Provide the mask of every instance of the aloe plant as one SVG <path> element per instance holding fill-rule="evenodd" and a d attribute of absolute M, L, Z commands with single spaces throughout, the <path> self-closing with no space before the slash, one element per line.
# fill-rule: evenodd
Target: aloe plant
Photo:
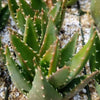
<path fill-rule="evenodd" d="M 52 20 L 48 20 L 48 22 L 47 27 L 45 31 L 44 36 L 41 41 L 40 35 L 35 31 L 36 25 L 34 27 L 34 23 L 38 24 L 38 21 L 37 23 L 33 21 L 32 20 L 30 16 L 28 16 L 26 22 L 24 36 L 18 35 L 18 33 L 10 29 L 10 38 L 13 49 L 14 49 L 17 56 L 16 60 L 14 60 L 12 56 L 8 47 L 7 45 L 6 48 L 6 53 L 5 51 L 6 57 L 7 67 L 13 82 L 14 82 L 15 86 L 21 91 L 26 94 L 29 100 L 51 100 L 49 99 L 56 100 L 65 100 L 65 98 L 70 98 L 86 85 L 93 77 L 99 73 L 99 71 L 96 71 L 90 75 L 85 75 L 77 78 L 76 76 L 78 75 L 86 63 L 92 50 L 93 45 L 95 40 L 96 33 L 94 33 L 94 34 L 85 46 L 76 54 L 75 53 L 75 48 L 77 41 L 78 33 L 74 34 L 74 35 L 67 45 L 66 43 L 65 48 L 60 48 L 59 44 L 59 40 L 57 37 L 57 32 L 58 32 L 55 24 Z M 73 85 L 68 88 L 70 84 L 72 84 L 73 82 Z M 72 93 L 73 95 L 66 96 Z M 19 62 L 18 64 L 16 61 L 17 59 Z M 74 56 L 72 55 L 75 54 Z"/>
<path fill-rule="evenodd" d="M 65 11 L 66 6 L 67 8 L 67 0 L 63 1 L 59 0 L 55 2 L 53 1 L 48 2 L 44 2 L 41 0 L 31 0 L 31 5 L 30 5 L 24 0 L 19 0 L 19 4 L 14 0 L 8 0 L 9 9 L 12 16 L 15 21 L 22 32 L 24 34 L 20 35 L 15 31 L 9 29 L 10 34 L 10 38 L 11 44 L 16 55 L 16 59 L 13 59 L 13 55 L 11 55 L 11 53 L 7 45 L 6 48 L 5 52 L 6 58 L 6 64 L 10 75 L 13 82 L 18 89 L 27 96 L 28 100 L 65 100 L 70 98 L 74 96 L 79 90 L 83 88 L 87 85 L 89 81 L 99 74 L 98 70 L 89 75 L 85 75 L 78 77 L 77 77 L 85 65 L 90 56 L 93 51 L 94 44 L 96 36 L 96 32 L 92 32 L 94 33 L 91 37 L 86 45 L 77 53 L 75 52 L 76 50 L 76 46 L 78 37 L 78 33 L 75 33 L 68 43 L 66 44 L 64 48 L 60 48 L 60 41 L 58 38 L 58 34 L 62 25 L 62 23 L 64 19 Z M 70 0 L 71 3 L 72 0 Z"/>
<path fill-rule="evenodd" d="M 0 31 L 4 28 L 6 23 L 7 23 L 9 17 L 9 13 L 8 6 L 7 4 L 5 7 L 2 7 L 2 5 L 1 0 L 0 1 Z"/>

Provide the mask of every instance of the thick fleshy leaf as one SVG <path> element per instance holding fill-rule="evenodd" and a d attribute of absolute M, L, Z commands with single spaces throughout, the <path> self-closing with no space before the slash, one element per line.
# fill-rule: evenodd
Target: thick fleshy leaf
<path fill-rule="evenodd" d="M 43 59 L 42 57 L 41 62 L 45 63 L 48 62 L 50 63 L 50 61 L 52 58 L 53 54 L 55 50 L 55 45 L 56 47 L 55 41 L 46 52 L 43 56 Z"/>
<path fill-rule="evenodd" d="M 54 21 L 55 21 L 58 14 L 59 14 L 61 5 L 61 1 L 60 0 L 54 5 L 53 9 L 52 7 L 49 13 L 49 14 L 52 18 Z"/>
<path fill-rule="evenodd" d="M 20 40 L 23 40 L 23 36 L 10 28 L 8 28 L 8 29 L 10 33 L 14 33 Z"/>
<path fill-rule="evenodd" d="M 31 5 L 33 9 L 41 11 L 41 9 L 47 10 L 46 6 L 46 2 L 45 4 L 44 0 L 31 0 Z"/>
<path fill-rule="evenodd" d="M 51 74 L 53 74 L 51 73 L 56 71 L 56 67 L 58 66 L 56 66 L 58 59 L 58 40 L 54 42 L 46 52 L 43 56 L 42 60 L 41 58 L 41 64 L 40 62 L 41 66 L 41 67 L 43 70 L 44 72 L 46 69 L 46 73 L 50 75 Z M 48 71 L 48 69 L 49 69 L 49 70 Z"/>
<path fill-rule="evenodd" d="M 100 40 L 98 34 L 96 34 L 96 37 L 95 42 L 93 47 L 93 51 L 91 55 L 89 60 L 90 66 L 91 71 L 94 72 L 96 70 L 100 70 Z M 98 83 L 100 82 L 100 74 L 95 78 Z M 95 31 L 95 29 L 92 30 Z M 92 34 L 91 33 L 91 35 L 92 35 Z"/>
<path fill-rule="evenodd" d="M 92 55 L 90 57 L 90 65 L 91 71 L 95 71 L 96 69 L 100 70 L 100 40 L 97 34 L 96 37 L 93 49 Z"/>
<path fill-rule="evenodd" d="M 6 48 L 6 54 L 7 66 L 8 70 L 13 81 L 15 85 L 20 91 L 25 92 L 29 92 L 30 88 L 31 90 L 31 85 L 25 78 L 20 71 L 18 67 L 19 67 L 19 64 L 18 66 L 12 58 L 9 50 L 7 46 Z"/>
<path fill-rule="evenodd" d="M 44 56 L 43 55 L 50 46 L 52 44 L 54 44 L 52 43 L 56 40 L 56 36 L 57 30 L 52 20 L 49 20 L 46 31 L 44 39 L 40 50 L 40 56 Z"/>
<path fill-rule="evenodd" d="M 16 15 L 16 10 L 19 8 L 17 4 L 16 0 L 8 0 L 8 4 L 10 12 L 10 13 L 15 21 L 16 21 L 16 17 L 15 19 Z"/>
<path fill-rule="evenodd" d="M 39 50 L 38 36 L 34 25 L 33 20 L 30 20 L 32 19 L 28 16 L 27 18 L 25 30 L 24 37 L 24 43 L 29 44 L 27 45 L 33 49 L 33 50 L 38 52 Z"/>
<path fill-rule="evenodd" d="M 62 100 L 62 98 L 61 94 L 58 93 L 47 81 L 43 75 L 40 69 L 38 69 L 36 73 L 36 75 L 32 84 L 34 84 L 31 86 L 33 86 L 29 93 L 28 98 L 28 100 Z"/>
<path fill-rule="evenodd" d="M 99 71 L 100 67 L 99 69 L 100 65 L 99 67 L 100 63 L 99 65 L 100 61 L 99 57 L 100 51 L 100 46 L 99 48 L 100 42 L 100 40 L 98 34 L 96 34 L 96 37 L 93 48 L 93 51 L 91 55 L 89 60 L 90 66 L 90 68 L 92 72 L 96 70 L 97 68 Z M 93 28 L 93 25 L 91 28 L 91 32 L 90 37 L 93 36 L 93 32 L 94 33 L 96 29 Z"/>
<path fill-rule="evenodd" d="M 49 67 L 49 65 L 50 67 L 52 62 L 50 61 L 53 60 L 54 61 L 53 59 L 55 58 L 57 60 L 57 58 L 53 56 L 55 56 L 56 55 L 57 57 L 57 52 L 58 50 L 57 51 L 58 47 L 58 41 L 55 41 L 46 52 L 43 56 L 43 58 L 41 58 L 41 63 L 40 61 L 42 71 L 47 75 L 48 74 L 48 70 L 49 68 L 49 71 L 53 69 L 51 68 L 50 70 Z M 55 63 L 57 63 L 57 62 L 56 60 Z M 55 65 L 54 67 L 56 67 Z M 50 73 L 51 72 L 49 72 L 49 73 Z M 55 54 L 55 53 L 56 53 L 56 54 Z"/>
<path fill-rule="evenodd" d="M 52 59 L 50 60 L 50 64 L 49 68 L 48 75 L 52 75 L 55 71 L 56 73 L 57 67 L 57 65 L 59 52 L 58 48 L 59 50 L 58 45 L 58 40 L 56 40 L 55 45 L 56 43 L 54 50 L 54 52 L 52 54 Z"/>
<path fill-rule="evenodd" d="M 70 62 L 70 60 L 75 52 L 75 49 L 77 48 L 75 48 L 77 40 L 78 34 L 77 33 L 75 34 L 74 35 L 71 39 L 65 46 L 65 47 L 61 49 L 61 53 L 59 63 L 61 64 L 58 66 L 62 67 L 66 64 L 68 66 Z"/>
<path fill-rule="evenodd" d="M 50 84 L 51 84 L 56 88 L 60 86 L 64 85 L 64 82 L 66 85 L 66 80 L 70 72 L 70 67 L 64 66 L 64 67 L 58 70 L 52 75 L 48 78 Z"/>
<path fill-rule="evenodd" d="M 20 3 L 19 4 L 22 11 L 26 16 L 30 15 L 32 18 L 34 15 L 34 11 L 30 6 L 25 0 L 19 0 Z"/>
<path fill-rule="evenodd" d="M 49 13 L 49 15 L 53 20 L 55 24 L 59 31 L 61 24 L 61 19 L 62 13 L 61 15 L 62 11 L 61 8 L 62 2 L 59 0 L 57 0 L 59 1 L 55 4 L 53 8 L 52 7 Z"/>
<path fill-rule="evenodd" d="M 40 37 L 41 41 L 40 40 L 41 43 L 42 44 L 46 31 L 47 26 L 48 22 L 48 19 L 47 12 L 43 10 L 41 12 L 41 39 Z"/>
<path fill-rule="evenodd" d="M 41 35 L 41 22 L 42 18 L 41 17 L 41 13 L 40 13 L 37 11 L 36 10 L 34 17 L 34 24 L 35 30 L 40 37 Z"/>
<path fill-rule="evenodd" d="M 30 72 L 31 71 L 33 74 L 34 76 L 35 71 L 34 73 L 35 69 L 34 64 L 36 62 L 33 62 L 33 58 L 37 60 L 37 57 L 36 52 L 33 51 L 32 48 L 28 47 L 28 45 L 26 44 L 17 37 L 13 31 L 10 35 L 11 43 L 13 46 L 14 50 L 15 50 L 18 57 L 19 57 L 20 62 L 24 67 L 24 64 L 25 62 L 28 68 Z M 23 64 L 23 62 L 24 62 L 24 63 Z"/>
<path fill-rule="evenodd" d="M 60 91 L 64 93 L 62 94 L 66 95 L 64 96 L 64 100 L 69 100 L 71 98 L 82 89 L 88 84 L 91 80 L 92 79 L 97 75 L 98 75 L 99 71 L 97 71 L 93 72 L 91 75 L 87 75 L 81 76 L 72 80 L 65 88 Z"/>
<path fill-rule="evenodd" d="M 89 58 L 89 56 L 90 56 L 93 45 L 95 38 L 96 34 L 95 32 L 93 36 L 84 47 L 73 57 L 72 57 L 71 61 L 71 65 L 69 66 L 70 70 L 70 73 L 66 75 L 67 76 L 63 79 L 61 84 L 59 84 L 56 82 L 55 81 L 56 80 L 57 80 L 55 76 L 57 74 L 55 74 L 50 77 L 55 77 L 52 79 L 51 79 L 50 83 L 51 82 L 53 86 L 60 89 L 61 88 L 62 88 L 67 85 L 70 81 L 74 79 L 77 74 L 79 74 L 79 73 L 82 69 L 86 63 Z M 54 81 L 52 81 L 53 80 L 54 79 Z"/>
<path fill-rule="evenodd" d="M 68 84 L 78 73 L 79 75 L 79 73 L 85 65 L 90 56 L 91 52 L 92 52 L 92 48 L 95 40 L 96 34 L 95 32 L 94 34 L 85 46 L 73 57 L 72 56 L 70 70 L 71 70 L 68 80 Z"/>
<path fill-rule="evenodd" d="M 26 24 L 25 17 L 22 13 L 20 9 L 21 8 L 17 9 L 17 10 L 16 14 L 17 12 L 16 16 L 17 14 L 16 19 L 17 17 L 16 21 L 17 19 L 17 24 L 19 28 L 22 32 L 23 33 L 24 33 L 25 27 L 25 22 Z"/>
<path fill-rule="evenodd" d="M 21 63 L 21 71 L 26 78 L 27 81 L 32 81 L 30 82 L 34 81 L 32 80 L 34 75 L 32 71 L 31 71 L 29 66 L 27 65 L 27 61 L 23 59 L 23 57 L 19 54 L 21 53 L 16 52 L 17 56 L 18 56 Z M 18 34 L 17 32 L 12 30 L 13 29 L 9 29 L 10 33 L 14 33 L 18 39 L 19 38 L 21 41 L 22 39 L 22 35 Z"/>

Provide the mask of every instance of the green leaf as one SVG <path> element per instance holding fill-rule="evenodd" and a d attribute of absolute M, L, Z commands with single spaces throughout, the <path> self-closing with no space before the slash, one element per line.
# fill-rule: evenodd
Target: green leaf
<path fill-rule="evenodd" d="M 54 22 L 55 21 L 57 17 L 58 13 L 59 15 L 61 5 L 61 1 L 59 0 L 51 10 L 50 10 L 49 14 L 52 18 Z"/>
<path fill-rule="evenodd" d="M 20 4 L 20 7 L 23 12 L 26 16 L 30 15 L 32 18 L 34 15 L 34 11 L 30 6 L 25 0 L 19 0 Z"/>
<path fill-rule="evenodd" d="M 100 55 L 99 57 L 100 53 L 100 40 L 97 34 L 96 33 L 96 37 L 93 49 L 92 55 L 90 57 L 90 67 L 91 71 L 95 71 L 96 69 L 100 70 Z"/>
<path fill-rule="evenodd" d="M 55 26 L 52 20 L 49 20 L 46 31 L 44 39 L 40 50 L 40 56 L 44 56 L 43 55 L 50 46 L 56 39 L 56 35 L 57 31 Z"/>
<path fill-rule="evenodd" d="M 41 9 L 47 10 L 46 5 L 46 3 L 42 0 L 31 0 L 31 5 L 33 9 L 41 11 Z"/>
<path fill-rule="evenodd" d="M 74 79 L 77 74 L 79 74 L 79 73 L 82 69 L 86 63 L 91 53 L 91 52 L 95 38 L 95 34 L 96 36 L 95 32 L 93 36 L 84 47 L 73 57 L 72 57 L 71 61 L 71 65 L 69 66 L 70 70 L 70 72 L 68 71 L 70 73 L 67 74 L 66 72 L 65 77 L 63 80 L 61 77 L 62 80 L 60 85 L 57 78 L 56 80 L 55 74 L 56 75 L 56 72 L 53 76 L 52 74 L 51 79 L 50 84 L 51 82 L 53 86 L 60 89 L 67 85 L 70 81 Z M 61 69 L 63 69 L 62 67 Z M 59 75 L 59 72 L 58 73 Z"/>
<path fill-rule="evenodd" d="M 56 40 L 55 44 L 56 44 L 54 48 L 54 52 L 52 52 L 52 59 L 50 61 L 50 65 L 48 75 L 52 75 L 55 71 L 56 73 L 57 68 L 58 56 L 59 53 L 58 48 L 58 40 Z"/>
<path fill-rule="evenodd" d="M 98 71 L 93 72 L 91 75 L 87 75 L 81 76 L 72 80 L 64 89 L 60 90 L 61 93 L 62 91 L 65 96 L 64 97 L 65 99 L 63 100 L 69 100 L 71 98 L 82 89 L 88 84 L 91 80 L 92 79 L 100 72 Z"/>
<path fill-rule="evenodd" d="M 6 54 L 7 66 L 8 70 L 13 81 L 15 85 L 20 91 L 25 92 L 29 92 L 29 90 L 31 89 L 31 85 L 27 80 L 26 82 L 25 78 L 21 73 L 19 69 L 18 70 L 19 64 L 18 66 L 12 58 L 9 50 L 7 46 L 6 48 Z"/>
<path fill-rule="evenodd" d="M 52 61 L 50 60 L 54 61 L 55 60 L 52 59 L 56 58 L 56 60 L 57 60 L 57 58 L 55 57 L 53 56 L 57 55 L 57 51 L 58 45 L 57 47 L 58 43 L 59 42 L 55 41 L 46 52 L 43 56 L 43 59 L 42 57 L 40 62 L 42 71 L 47 75 L 48 73 L 48 69 L 50 65 L 51 67 L 51 63 L 54 63 L 49 61 Z M 52 69 L 53 68 L 49 69 L 49 71 L 52 70 Z M 56 61 L 55 62 L 56 63 L 58 62 Z M 56 67 L 55 65 L 54 67 Z M 55 55 L 55 53 L 56 53 L 56 54 Z M 49 72 L 49 73 L 50 73 L 51 72 Z"/>
<path fill-rule="evenodd" d="M 17 14 L 16 19 L 18 23 L 17 24 L 20 29 L 22 32 L 23 33 L 24 33 L 25 27 L 25 22 L 26 24 L 25 17 L 22 13 L 20 9 L 17 9 L 17 10 L 16 14 L 17 12 L 16 16 Z"/>
<path fill-rule="evenodd" d="M 36 73 L 36 75 L 32 84 L 34 84 L 31 86 L 33 86 L 29 93 L 28 98 L 28 100 L 62 100 L 62 96 L 49 84 L 43 75 L 40 69 L 38 69 Z"/>
<path fill-rule="evenodd" d="M 70 60 L 75 52 L 75 49 L 77 48 L 75 48 L 77 40 L 78 34 L 77 33 L 75 34 L 74 35 L 71 39 L 65 46 L 65 47 L 61 49 L 61 53 L 59 63 L 61 64 L 58 66 L 62 67 L 66 64 L 67 65 L 69 65 L 70 61 Z"/>
<path fill-rule="evenodd" d="M 21 40 L 23 40 L 23 36 L 10 28 L 8 28 L 9 32 L 13 34 L 13 33 Z"/>
<path fill-rule="evenodd" d="M 34 25 L 33 20 L 30 20 L 32 19 L 28 16 L 27 18 L 25 30 L 24 37 L 24 43 L 29 44 L 27 45 L 33 49 L 33 50 L 38 52 L 39 51 L 39 47 L 38 36 Z"/>
<path fill-rule="evenodd" d="M 93 45 L 95 40 L 96 33 L 94 33 L 94 35 L 92 37 L 84 47 L 73 57 L 72 56 L 70 69 L 71 71 L 69 76 L 70 76 L 68 79 L 69 82 L 68 83 L 78 74 L 79 74 L 79 73 L 85 65 L 86 63 L 89 58 L 90 54 L 91 54 Z"/>
<path fill-rule="evenodd" d="M 45 62 L 43 63 L 49 62 L 50 64 L 50 60 L 52 59 L 53 54 L 51 53 L 54 53 L 55 49 L 55 45 L 56 47 L 55 43 L 55 41 L 46 52 L 43 56 L 43 59 L 42 57 L 41 62 Z"/>
<path fill-rule="evenodd" d="M 45 73 L 46 76 L 47 74 L 50 75 L 54 72 L 56 71 L 57 64 L 58 58 L 58 40 L 56 40 L 50 47 L 43 56 L 43 58 L 41 58 L 41 63 L 40 61 L 42 71 Z"/>
<path fill-rule="evenodd" d="M 70 67 L 64 66 L 64 67 L 58 70 L 52 75 L 48 78 L 49 83 L 52 84 L 55 88 L 59 88 L 57 87 L 64 85 L 66 83 L 66 79 L 67 79 L 70 72 Z"/>
<path fill-rule="evenodd" d="M 48 19 L 47 12 L 43 10 L 41 12 L 41 35 L 40 39 L 41 39 L 40 43 L 42 44 L 46 31 L 47 26 L 48 22 Z"/>
<path fill-rule="evenodd" d="M 25 62 L 28 67 L 30 72 L 31 71 L 33 74 L 33 76 L 35 72 L 35 68 L 34 63 L 36 62 L 33 62 L 33 58 L 35 58 L 37 61 L 37 57 L 36 52 L 33 51 L 31 47 L 30 49 L 27 44 L 26 44 L 17 37 L 14 32 L 10 34 L 11 43 L 13 46 L 14 50 L 15 50 L 17 55 L 19 58 L 21 64 L 24 65 Z M 23 62 L 24 62 L 24 63 L 23 64 Z"/>
<path fill-rule="evenodd" d="M 34 17 L 34 21 L 33 19 L 35 30 L 40 37 L 41 35 L 41 22 L 42 18 L 41 17 L 41 13 L 40 13 L 37 11 L 36 10 Z"/>
<path fill-rule="evenodd" d="M 61 15 L 62 11 L 61 8 L 62 2 L 59 0 L 58 1 L 50 11 L 49 16 L 50 14 L 50 18 L 52 18 L 55 24 L 58 29 L 58 31 L 61 27 L 61 19 L 62 13 Z"/>
<path fill-rule="evenodd" d="M 16 11 L 19 7 L 17 4 L 16 0 L 8 0 L 8 4 L 10 12 L 10 13 L 15 21 L 16 23 Z"/>

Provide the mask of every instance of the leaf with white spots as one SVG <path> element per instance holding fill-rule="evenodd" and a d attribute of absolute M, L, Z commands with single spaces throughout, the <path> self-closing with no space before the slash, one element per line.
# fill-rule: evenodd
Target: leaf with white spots
<path fill-rule="evenodd" d="M 49 20 L 46 30 L 46 31 L 43 42 L 42 41 L 42 45 L 40 51 L 40 56 L 44 56 L 43 55 L 46 51 L 47 49 L 48 51 L 48 47 L 49 48 L 51 44 L 54 44 L 52 43 L 56 40 L 56 36 L 57 30 L 52 20 Z"/>
<path fill-rule="evenodd" d="M 16 19 L 16 11 L 19 7 L 16 1 L 17 0 L 8 0 L 8 4 L 10 12 L 10 13 L 15 21 L 16 22 L 17 22 Z"/>
<path fill-rule="evenodd" d="M 41 12 L 41 39 L 40 37 L 41 41 L 41 45 L 42 44 L 46 31 L 47 26 L 48 22 L 48 19 L 47 12 L 43 10 Z"/>
<path fill-rule="evenodd" d="M 43 58 L 41 60 L 40 65 L 41 63 L 41 68 L 43 72 L 47 72 L 45 73 L 50 75 L 51 74 L 53 74 L 51 73 L 56 71 L 56 67 L 58 66 L 56 66 L 58 59 L 58 40 L 54 42 L 46 52 L 43 56 Z M 55 59 L 55 60 L 54 61 L 54 59 Z M 55 64 L 54 65 L 54 63 L 55 63 Z"/>
<path fill-rule="evenodd" d="M 69 80 L 69 81 L 73 79 L 78 73 L 79 75 L 79 73 L 85 65 L 90 56 L 91 52 L 92 52 L 92 48 L 95 40 L 96 34 L 94 31 L 94 35 L 93 35 L 85 46 L 73 57 L 72 56 L 70 68 L 71 71 L 69 76 L 71 77 Z"/>
<path fill-rule="evenodd" d="M 64 86 L 67 80 L 68 76 L 70 72 L 70 67 L 64 66 L 63 68 L 59 69 L 53 74 L 48 78 L 49 83 L 51 84 L 56 88 L 58 88 L 60 86 Z"/>
<path fill-rule="evenodd" d="M 61 84 L 59 84 L 58 80 L 59 82 L 60 78 L 59 80 L 56 78 L 56 73 L 50 77 L 50 79 L 51 81 L 50 81 L 52 84 L 53 85 L 57 88 L 60 88 L 58 89 L 62 88 L 67 85 L 70 81 L 74 79 L 77 74 L 79 74 L 79 73 L 82 69 L 86 63 L 89 58 L 89 56 L 90 56 L 93 45 L 95 38 L 96 35 L 95 32 L 93 36 L 84 47 L 73 57 L 72 57 L 71 61 L 71 65 L 69 67 L 70 71 L 67 75 L 67 72 L 65 75 L 67 76 L 62 80 L 63 79 L 61 77 L 62 82 L 61 80 Z M 59 74 L 59 70 L 57 73 Z M 55 81 L 52 81 L 53 79 Z"/>
<path fill-rule="evenodd" d="M 92 53 L 89 60 L 90 65 L 90 69 L 93 73 L 95 70 L 100 70 L 100 39 L 98 35 L 99 34 L 96 34 L 96 38 L 94 44 Z M 96 84 L 100 83 L 100 74 L 95 78 L 98 83 Z M 92 30 L 95 31 L 95 29 Z"/>
<path fill-rule="evenodd" d="M 54 5 L 53 9 L 52 7 L 49 13 L 49 14 L 52 18 L 54 22 L 55 21 L 57 17 L 58 13 L 59 15 L 61 5 L 61 1 L 60 0 Z"/>
<path fill-rule="evenodd" d="M 26 24 L 25 17 L 22 13 L 20 9 L 21 8 L 17 9 L 16 16 L 17 14 L 16 18 L 18 19 L 16 19 L 18 24 L 17 24 L 19 28 L 22 32 L 23 33 L 24 33 L 25 27 L 25 22 Z"/>
<path fill-rule="evenodd" d="M 24 42 L 20 40 L 20 37 L 19 39 L 13 31 L 10 35 L 11 43 L 13 45 L 13 49 L 15 50 L 21 64 L 24 65 L 23 61 L 24 62 L 25 62 L 28 67 L 29 67 L 33 74 L 35 73 L 35 68 L 34 63 L 36 62 L 33 62 L 33 58 L 35 58 L 37 60 L 38 57 L 37 56 L 36 52 L 31 49 L 33 48 L 28 47 L 28 45 L 24 43 Z"/>
<path fill-rule="evenodd" d="M 7 66 L 8 70 L 13 81 L 15 85 L 20 91 L 25 92 L 29 92 L 29 91 L 31 88 L 31 84 L 29 83 L 28 82 L 25 78 L 21 73 L 19 67 L 18 69 L 19 65 L 16 65 L 15 61 L 12 59 L 10 52 L 7 46 L 6 48 L 6 54 Z"/>
<path fill-rule="evenodd" d="M 55 4 L 51 9 L 49 13 L 50 18 L 52 18 L 54 23 L 55 23 L 55 25 L 58 29 L 58 31 L 61 27 L 61 20 L 62 12 L 61 5 L 62 7 L 62 2 L 59 0 L 55 3 Z"/>
<path fill-rule="evenodd" d="M 21 11 L 26 15 L 24 16 L 28 16 L 28 15 L 32 17 L 34 16 L 34 12 L 35 12 L 28 3 L 24 0 L 19 0 L 19 4 Z"/>
<path fill-rule="evenodd" d="M 91 73 L 93 74 L 81 76 L 72 80 L 64 89 L 60 90 L 60 92 L 61 92 L 65 95 L 63 100 L 69 100 L 71 98 L 82 89 L 88 84 L 91 80 L 92 79 L 97 75 L 100 73 L 99 71 L 94 71 L 96 72 Z"/>
<path fill-rule="evenodd" d="M 58 41 L 57 39 L 55 43 L 54 52 L 52 54 L 52 59 L 50 60 L 50 64 L 48 72 L 48 75 L 51 75 L 56 72 L 57 68 L 57 64 L 59 55 L 59 49 L 58 45 Z"/>
<path fill-rule="evenodd" d="M 36 71 L 36 75 L 32 84 L 33 84 L 32 87 L 32 88 L 29 93 L 28 96 L 28 100 L 62 100 L 62 98 L 61 94 L 58 93 L 55 88 L 52 88 L 54 87 L 49 84 L 51 83 L 48 83 L 40 69 L 38 67 L 37 73 Z"/>
<path fill-rule="evenodd" d="M 24 39 L 24 43 L 28 44 L 28 46 L 32 48 L 34 51 L 38 52 L 39 50 L 39 46 L 38 37 L 34 24 L 32 19 L 31 21 L 31 17 L 28 16 L 26 21 L 26 25 L 25 30 L 24 37 L 23 41 Z"/>
<path fill-rule="evenodd" d="M 60 63 L 59 66 L 62 67 L 66 64 L 67 66 L 71 64 L 69 64 L 70 62 L 70 60 L 75 52 L 75 49 L 77 48 L 75 48 L 77 41 L 78 34 L 77 33 L 75 34 L 74 35 L 71 39 L 65 46 L 66 47 L 62 48 L 60 54 L 61 52 L 60 56 L 59 60 L 60 58 L 59 63 Z"/>
<path fill-rule="evenodd" d="M 45 0 L 31 0 L 31 5 L 33 9 L 41 11 L 41 9 L 47 10 L 47 7 L 45 2 L 43 1 Z"/>

